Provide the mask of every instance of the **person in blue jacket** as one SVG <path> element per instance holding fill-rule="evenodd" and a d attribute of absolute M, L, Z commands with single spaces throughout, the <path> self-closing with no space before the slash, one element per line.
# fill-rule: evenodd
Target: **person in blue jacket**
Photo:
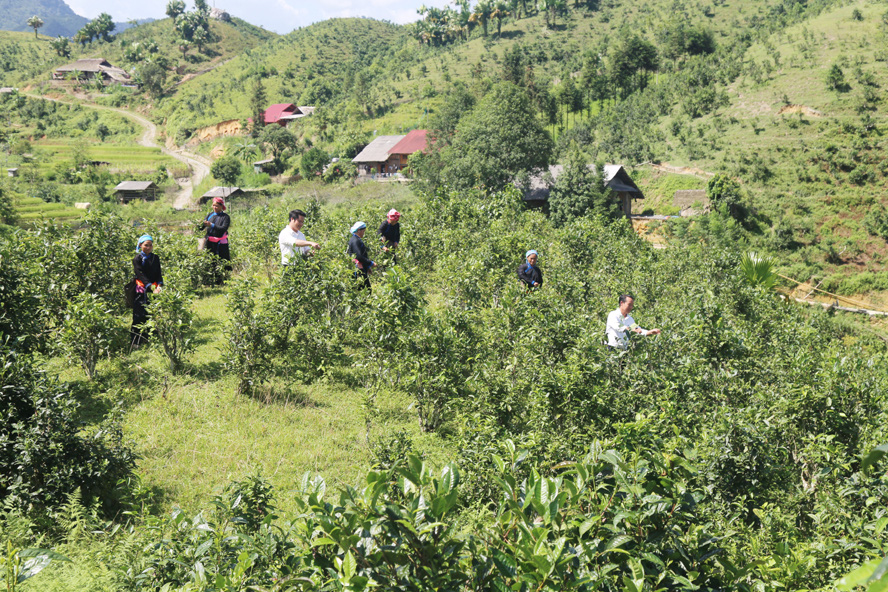
<path fill-rule="evenodd" d="M 133 320 L 131 330 L 131 343 L 133 350 L 148 342 L 148 336 L 143 324 L 148 320 L 147 306 L 149 301 L 149 292 L 159 294 L 163 286 L 163 280 L 159 256 L 153 253 L 153 238 L 146 234 L 138 238 L 136 255 L 133 260 L 136 287 L 133 305 Z"/>
<path fill-rule="evenodd" d="M 516 272 L 519 279 L 522 283 L 526 285 L 528 289 L 535 289 L 541 287 L 543 280 L 541 269 L 537 266 L 538 254 L 537 250 L 530 250 L 525 254 L 526 261 L 517 268 Z"/>

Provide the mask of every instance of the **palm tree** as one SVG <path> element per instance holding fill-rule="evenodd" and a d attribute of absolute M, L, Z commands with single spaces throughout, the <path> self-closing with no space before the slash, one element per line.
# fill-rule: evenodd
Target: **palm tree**
<path fill-rule="evenodd" d="M 488 28 L 487 28 L 489 20 L 493 11 L 493 5 L 491 0 L 479 0 L 479 2 L 475 5 L 473 13 L 470 20 L 473 19 L 482 25 L 484 37 L 487 37 L 488 33 Z"/>
<path fill-rule="evenodd" d="M 773 288 L 777 281 L 778 277 L 774 269 L 776 263 L 774 259 L 768 256 L 763 256 L 753 252 L 747 252 L 742 258 L 740 264 L 740 268 L 748 282 L 755 286 L 762 287 L 769 290 Z"/>
<path fill-rule="evenodd" d="M 35 38 L 37 38 L 37 30 L 44 25 L 44 21 L 38 16 L 34 15 L 27 20 L 27 25 L 35 30 Z"/>
<path fill-rule="evenodd" d="M 506 0 L 496 0 L 491 16 L 497 20 L 497 37 L 501 37 L 501 27 L 502 19 L 510 15 L 509 6 Z"/>

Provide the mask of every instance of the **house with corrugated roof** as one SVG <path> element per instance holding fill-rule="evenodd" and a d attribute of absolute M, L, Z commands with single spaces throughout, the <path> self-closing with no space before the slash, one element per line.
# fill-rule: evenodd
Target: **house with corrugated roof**
<path fill-rule="evenodd" d="M 238 187 L 227 187 L 215 186 L 200 197 L 198 201 L 199 204 L 204 204 L 216 197 L 220 197 L 226 200 L 230 198 L 243 196 L 246 193 Z"/>
<path fill-rule="evenodd" d="M 124 181 L 117 185 L 114 189 L 115 198 L 121 203 L 125 203 L 139 199 L 147 201 L 152 201 L 156 199 L 157 186 L 152 181 Z"/>
<path fill-rule="evenodd" d="M 315 107 L 309 106 L 297 106 L 294 104 L 274 104 L 267 108 L 264 113 L 264 119 L 265 125 L 276 124 L 286 127 L 290 122 L 310 115 L 315 111 Z"/>
<path fill-rule="evenodd" d="M 130 76 L 124 69 L 114 66 L 102 57 L 93 59 L 79 59 L 73 63 L 58 67 L 52 74 L 52 79 L 56 81 L 77 80 L 100 80 L 107 84 L 128 84 L 132 83 Z"/>
<path fill-rule="evenodd" d="M 424 152 L 428 149 L 427 130 L 412 130 L 405 136 L 394 146 L 389 151 L 389 156 L 398 161 L 398 170 L 404 170 L 408 165 L 409 157 L 418 152 Z"/>
<path fill-rule="evenodd" d="M 632 199 L 644 199 L 643 194 L 622 165 L 612 164 L 605 164 L 603 172 L 603 182 L 611 191 L 615 199 L 619 200 L 622 213 L 626 217 L 631 217 Z M 524 188 L 524 201 L 531 207 L 542 207 L 547 203 L 552 189 L 564 169 L 563 165 L 551 165 L 548 170 L 531 176 L 527 185 Z M 589 164 L 590 170 L 594 170 L 595 165 Z"/>
<path fill-rule="evenodd" d="M 359 174 L 364 176 L 378 174 L 393 174 L 400 171 L 401 160 L 399 156 L 391 156 L 390 151 L 407 135 L 391 135 L 389 136 L 377 136 L 356 156 L 351 161 L 357 166 Z"/>

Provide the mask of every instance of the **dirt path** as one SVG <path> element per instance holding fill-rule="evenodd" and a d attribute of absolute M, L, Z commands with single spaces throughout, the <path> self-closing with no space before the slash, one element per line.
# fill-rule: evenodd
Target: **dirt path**
<path fill-rule="evenodd" d="M 157 133 L 157 128 L 155 124 L 143 116 L 128 110 L 89 103 L 76 103 L 88 108 L 99 110 L 115 112 L 130 119 L 140 125 L 144 130 L 137 143 L 146 147 L 158 147 L 165 154 L 191 167 L 192 175 L 187 181 L 181 182 L 177 181 L 180 187 L 175 197 L 173 205 L 175 209 L 185 209 L 192 205 L 192 192 L 210 173 L 211 161 L 205 157 L 179 149 L 172 150 L 156 143 Z M 27 94 L 32 98 L 71 104 L 76 104 L 72 101 L 68 101 L 35 94 Z"/>

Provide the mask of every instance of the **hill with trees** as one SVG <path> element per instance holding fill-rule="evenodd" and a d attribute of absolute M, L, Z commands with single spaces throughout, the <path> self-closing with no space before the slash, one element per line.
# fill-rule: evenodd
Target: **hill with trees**
<path fill-rule="evenodd" d="M 50 36 L 72 36 L 90 20 L 77 14 L 62 0 L 0 0 L 0 31 L 27 31 L 32 30 L 32 26 L 28 23 L 29 18 L 37 15 L 43 22 L 39 29 L 40 33 Z"/>

